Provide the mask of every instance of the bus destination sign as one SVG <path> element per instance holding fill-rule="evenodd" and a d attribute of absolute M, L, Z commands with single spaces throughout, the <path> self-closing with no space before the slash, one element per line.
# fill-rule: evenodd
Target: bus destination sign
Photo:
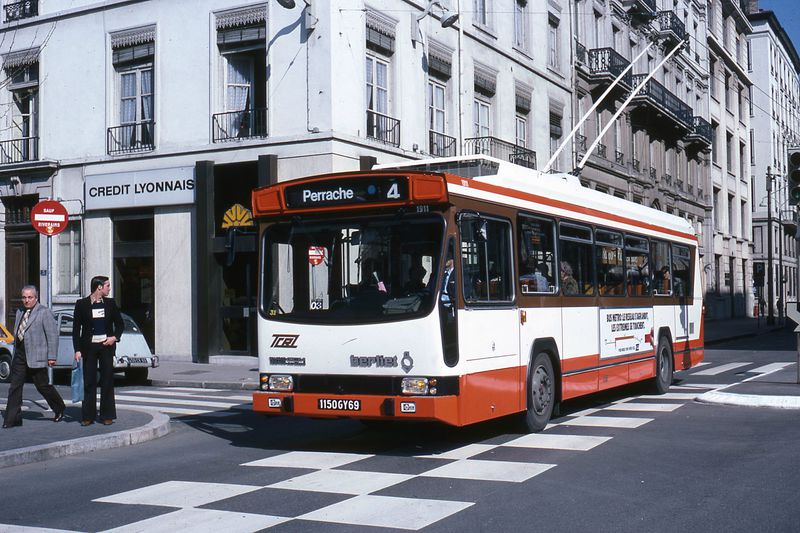
<path fill-rule="evenodd" d="M 367 178 L 354 178 L 305 183 L 286 187 L 285 192 L 285 199 L 287 207 L 293 209 L 346 205 L 356 205 L 379 204 L 406 201 L 409 196 L 409 188 L 407 176 L 374 176 Z"/>

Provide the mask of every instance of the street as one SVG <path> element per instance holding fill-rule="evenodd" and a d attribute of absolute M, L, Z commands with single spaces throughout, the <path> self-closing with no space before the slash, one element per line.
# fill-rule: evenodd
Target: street
<path fill-rule="evenodd" d="M 796 529 L 800 462 L 794 449 L 800 438 L 800 412 L 710 405 L 691 400 L 699 392 L 746 379 L 772 363 L 795 361 L 794 336 L 783 332 L 718 345 L 706 351 L 706 364 L 678 375 L 667 396 L 650 396 L 637 386 L 566 404 L 552 426 L 539 435 L 522 435 L 512 419 L 461 429 L 424 425 L 370 428 L 351 420 L 326 421 L 255 416 L 246 408 L 243 391 L 210 392 L 119 386 L 119 398 L 142 398 L 148 406 L 174 411 L 171 434 L 143 444 L 4 469 L 5 505 L 1 524 L 78 531 L 176 531 L 342 531 L 616 531 L 788 531 Z M 36 399 L 35 389 L 26 385 L 25 398 Z M 188 415 L 178 409 L 197 409 Z"/>

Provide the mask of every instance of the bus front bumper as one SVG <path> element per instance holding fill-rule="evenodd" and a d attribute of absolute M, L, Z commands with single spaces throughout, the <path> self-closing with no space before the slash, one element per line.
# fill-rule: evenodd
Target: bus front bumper
<path fill-rule="evenodd" d="M 262 392 L 253 392 L 253 410 L 260 413 L 289 416 L 302 416 L 318 418 L 346 418 L 380 420 L 398 420 L 437 421 L 456 426 L 461 425 L 459 419 L 458 396 L 400 396 L 356 395 L 342 396 L 331 394 Z"/>

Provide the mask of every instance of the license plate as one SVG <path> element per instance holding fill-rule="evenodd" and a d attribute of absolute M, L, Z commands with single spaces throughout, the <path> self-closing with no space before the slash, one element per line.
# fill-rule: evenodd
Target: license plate
<path fill-rule="evenodd" d="M 130 363 L 143 364 L 149 364 L 150 362 L 151 361 L 147 358 L 141 357 L 133 357 L 128 359 Z"/>
<path fill-rule="evenodd" d="M 352 411 L 360 411 L 361 405 L 360 400 L 346 399 L 326 399 L 322 398 L 318 400 L 318 409 L 323 410 Z"/>

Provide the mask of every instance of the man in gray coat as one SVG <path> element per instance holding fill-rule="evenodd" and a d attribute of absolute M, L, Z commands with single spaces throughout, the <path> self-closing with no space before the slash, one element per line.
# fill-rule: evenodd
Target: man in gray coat
<path fill-rule="evenodd" d="M 54 413 L 54 422 L 59 422 L 64 416 L 65 404 L 55 387 L 49 384 L 46 367 L 55 365 L 58 348 L 59 333 L 55 317 L 50 309 L 38 302 L 38 295 L 36 287 L 27 284 L 21 292 L 24 309 L 17 310 L 14 330 L 15 338 L 15 348 L 11 371 L 7 405 L 2 428 L 9 428 L 22 425 L 22 415 L 21 408 L 23 387 L 26 377 L 30 375 L 37 390 L 43 397 Z"/>

